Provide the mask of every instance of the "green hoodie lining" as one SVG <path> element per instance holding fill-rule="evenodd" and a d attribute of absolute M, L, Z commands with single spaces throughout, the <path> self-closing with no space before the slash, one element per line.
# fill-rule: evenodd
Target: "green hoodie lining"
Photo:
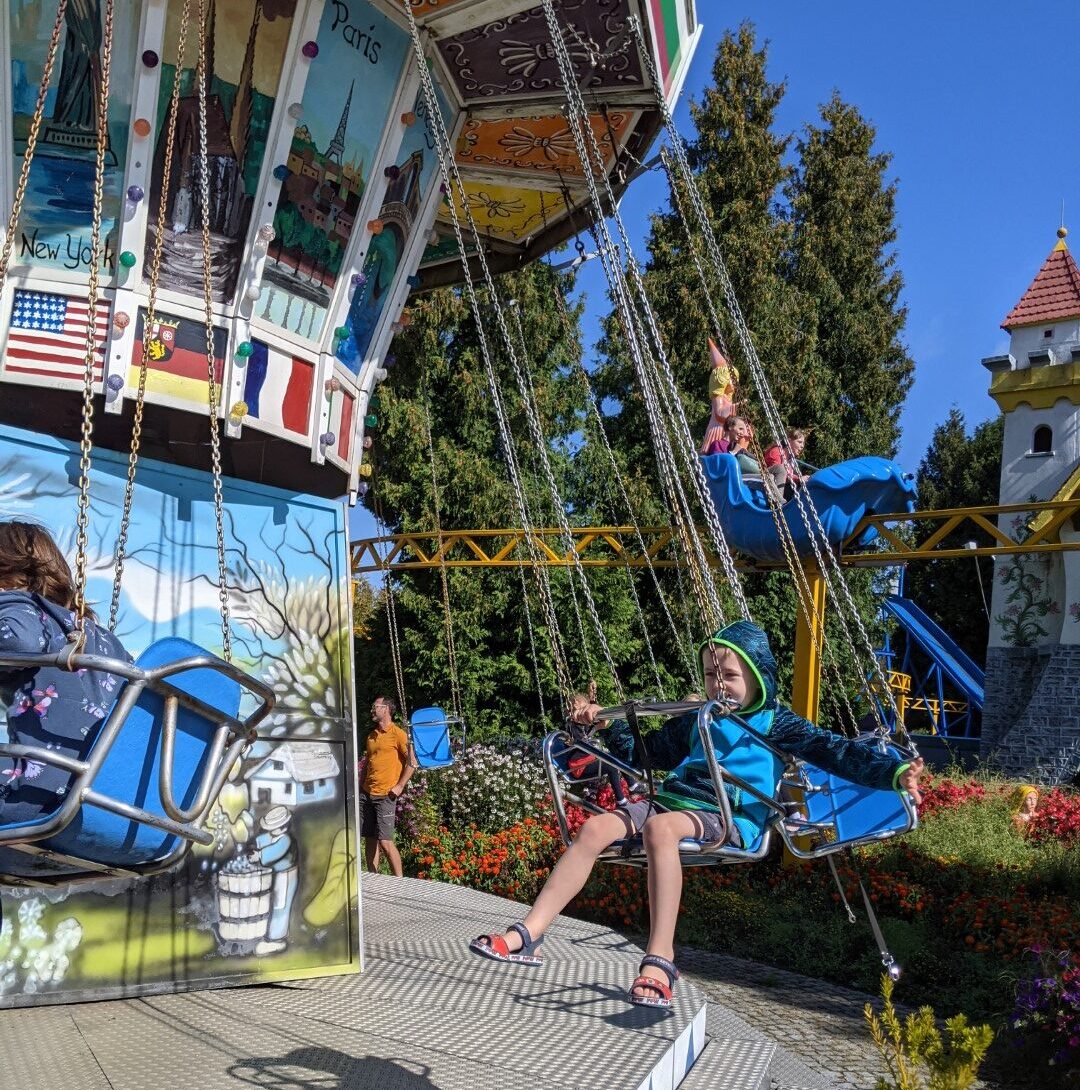
<path fill-rule="evenodd" d="M 703 641 L 699 647 L 698 656 L 699 664 L 705 649 L 711 645 L 724 647 L 734 652 L 748 665 L 754 676 L 759 688 L 760 698 L 753 706 L 739 710 L 746 714 L 751 714 L 764 708 L 766 700 L 766 686 L 763 678 L 757 666 L 742 647 L 728 640 L 713 636 Z M 704 670 L 702 666 L 702 684 L 705 685 Z"/>

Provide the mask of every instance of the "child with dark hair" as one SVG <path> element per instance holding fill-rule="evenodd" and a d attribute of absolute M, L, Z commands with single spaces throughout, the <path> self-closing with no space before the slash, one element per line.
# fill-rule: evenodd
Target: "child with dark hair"
<path fill-rule="evenodd" d="M 0 658 L 17 655 L 56 654 L 63 650 L 76 632 L 75 591 L 68 563 L 47 530 L 30 522 L 0 521 Z M 121 678 L 99 670 L 68 671 L 54 666 L 19 666 L 0 662 L 0 711 L 6 715 L 8 743 L 48 748 L 59 754 L 79 759 L 85 758 L 120 687 Z M 31 760 L 0 758 L 0 820 L 6 825 L 35 819 L 56 810 L 69 787 L 74 773 Z M 131 658 L 115 636 L 89 612 L 84 621 L 84 653 L 130 662 Z"/>
<path fill-rule="evenodd" d="M 650 931 L 646 953 L 627 997 L 632 1004 L 668 1007 L 678 972 L 674 964 L 674 937 L 683 879 L 678 843 L 684 838 L 751 847 L 761 835 L 771 814 L 766 806 L 745 793 L 729 788 L 733 826 L 727 827 L 715 795 L 694 713 L 669 719 L 660 729 L 643 736 L 650 765 L 671 770 L 654 799 L 623 803 L 613 811 L 589 817 L 559 861 L 524 920 L 503 933 L 484 934 L 471 942 L 472 951 L 498 961 L 537 965 L 542 961 L 537 949 L 552 921 L 584 886 L 600 853 L 617 840 L 641 832 L 648 861 Z M 722 698 L 779 750 L 856 783 L 885 790 L 907 790 L 919 804 L 918 781 L 924 767 L 921 759 L 905 763 L 874 747 L 815 727 L 776 700 L 776 665 L 764 630 L 749 621 L 737 621 L 718 631 L 701 645 L 701 665 L 708 699 Z M 781 778 L 784 763 L 727 715 L 711 722 L 712 745 L 719 761 L 726 769 L 768 796 L 774 792 Z M 607 724 L 609 750 L 619 759 L 634 761 L 634 736 L 625 720 Z M 591 704 L 579 719 L 595 722 L 599 707 Z"/>

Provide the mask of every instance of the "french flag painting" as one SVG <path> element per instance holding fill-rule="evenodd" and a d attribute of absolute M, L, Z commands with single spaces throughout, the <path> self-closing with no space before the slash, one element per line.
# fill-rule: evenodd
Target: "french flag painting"
<path fill-rule="evenodd" d="M 247 362 L 244 396 L 250 418 L 299 435 L 308 435 L 314 381 L 315 365 L 311 362 L 276 350 L 257 340 L 251 340 L 253 352 Z"/>

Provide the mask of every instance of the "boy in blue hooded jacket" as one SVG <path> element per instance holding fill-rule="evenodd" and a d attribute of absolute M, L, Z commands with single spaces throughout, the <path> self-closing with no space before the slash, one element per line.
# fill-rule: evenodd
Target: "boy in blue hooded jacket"
<path fill-rule="evenodd" d="M 650 765 L 671 770 L 653 801 L 621 804 L 615 811 L 590 817 L 557 864 L 525 920 L 501 935 L 481 935 L 470 944 L 473 951 L 496 960 L 535 965 L 543 961 L 536 951 L 548 926 L 585 884 L 600 853 L 616 841 L 640 831 L 648 860 L 650 930 L 647 951 L 628 995 L 632 1004 L 668 1007 L 678 971 L 673 963 L 674 935 L 682 887 L 682 867 L 678 847 L 683 838 L 752 846 L 764 829 L 770 814 L 768 807 L 728 785 L 734 828 L 726 828 L 713 789 L 694 713 L 669 719 L 660 730 L 643 736 Z M 923 761 L 901 762 L 871 746 L 815 727 L 775 700 L 776 664 L 763 629 L 748 621 L 738 621 L 720 630 L 701 645 L 701 660 L 708 699 L 724 698 L 739 709 L 744 720 L 778 749 L 862 786 L 908 791 L 917 805 L 922 800 L 918 788 Z M 713 720 L 711 731 L 716 756 L 724 768 L 767 795 L 773 795 L 784 768 L 776 756 L 727 717 Z M 608 748 L 616 757 L 633 762 L 634 738 L 625 720 L 608 724 Z M 590 704 L 577 719 L 592 724 L 600 707 Z"/>

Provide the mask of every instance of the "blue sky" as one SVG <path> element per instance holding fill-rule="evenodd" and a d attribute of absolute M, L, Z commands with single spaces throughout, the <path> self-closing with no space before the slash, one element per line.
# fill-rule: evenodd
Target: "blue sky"
<path fill-rule="evenodd" d="M 769 78 L 789 83 L 778 116 L 779 131 L 798 131 L 835 89 L 878 128 L 878 149 L 893 153 L 891 176 L 899 181 L 897 254 L 909 313 L 905 340 L 916 363 L 916 381 L 904 408 L 899 461 L 914 470 L 936 426 L 956 404 L 972 426 L 995 412 L 981 358 L 1004 351 L 1009 341 L 999 326 L 1051 250 L 1064 200 L 1066 225 L 1075 224 L 1071 241 L 1080 247 L 1080 145 L 1075 91 L 1071 85 L 1072 52 L 1080 38 L 1080 5 L 1073 0 L 1034 0 L 1021 4 L 1004 0 L 908 0 L 902 5 L 833 0 L 821 5 L 791 0 L 728 3 L 724 0 L 698 0 L 698 18 L 704 30 L 675 114 L 680 131 L 691 136 L 687 97 L 699 98 L 708 81 L 716 46 L 725 30 L 749 19 L 769 45 Z M 622 202 L 622 213 L 635 240 L 644 241 L 650 212 L 666 205 L 666 183 L 658 172 L 639 177 Z M 606 305 L 602 272 L 593 261 L 578 280 L 588 299 L 586 330 L 593 337 Z M 354 514 L 354 536 L 372 533 L 370 516 Z"/>

